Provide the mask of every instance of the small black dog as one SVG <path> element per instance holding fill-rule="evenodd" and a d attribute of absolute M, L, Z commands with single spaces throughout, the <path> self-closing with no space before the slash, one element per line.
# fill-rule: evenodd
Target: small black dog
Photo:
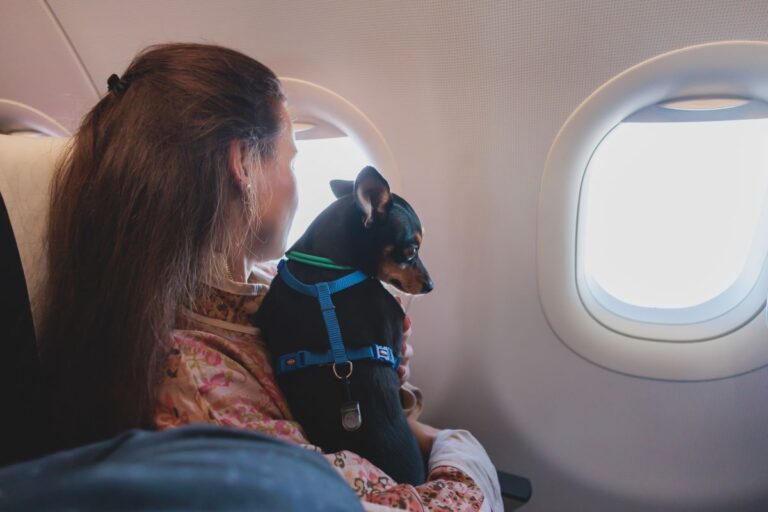
<path fill-rule="evenodd" d="M 430 292 L 434 286 L 419 256 L 422 233 L 420 221 L 411 206 L 402 198 L 390 192 L 388 182 L 372 167 L 365 167 L 354 182 L 335 180 L 330 185 L 338 199 L 322 212 L 287 253 L 289 261 L 283 262 L 254 320 L 274 358 L 277 380 L 298 422 L 303 426 L 310 441 L 328 452 L 348 449 L 368 459 L 400 483 L 422 484 L 425 479 L 425 464 L 415 438 L 403 414 L 399 398 L 399 378 L 394 368 L 401 351 L 404 314 L 402 308 L 380 282 L 387 282 L 408 293 L 418 294 Z M 333 304 L 321 308 L 319 299 L 296 290 L 312 290 L 316 283 L 334 281 L 348 275 L 344 282 L 348 285 L 354 269 L 362 272 L 351 285 L 331 295 Z M 330 310 L 335 314 L 347 354 L 354 361 L 334 365 L 330 341 L 333 321 L 327 318 Z M 354 360 L 362 351 L 373 356 Z M 315 355 L 326 354 L 326 360 L 319 363 Z"/>

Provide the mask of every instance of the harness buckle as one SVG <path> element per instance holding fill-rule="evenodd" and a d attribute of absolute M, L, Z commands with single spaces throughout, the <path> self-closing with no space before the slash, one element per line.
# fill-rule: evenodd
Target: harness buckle
<path fill-rule="evenodd" d="M 348 361 L 340 364 L 344 364 L 348 365 L 348 373 L 345 375 L 340 375 L 337 369 L 337 364 L 333 362 L 332 370 L 336 378 L 340 380 L 344 380 L 349 378 L 353 372 L 353 365 L 352 361 Z"/>

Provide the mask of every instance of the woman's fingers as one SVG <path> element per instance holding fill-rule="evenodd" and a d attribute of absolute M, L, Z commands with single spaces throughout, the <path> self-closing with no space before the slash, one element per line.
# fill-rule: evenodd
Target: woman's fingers
<path fill-rule="evenodd" d="M 401 364 L 398 368 L 398 374 L 401 386 L 402 385 L 404 384 L 409 380 L 410 376 L 410 368 Z"/>
<path fill-rule="evenodd" d="M 403 347 L 401 353 L 401 361 L 405 361 L 406 366 L 410 361 L 413 356 L 414 352 L 411 344 L 404 342 Z"/>
<path fill-rule="evenodd" d="M 410 334 L 411 326 L 412 323 L 410 317 L 406 314 L 404 318 L 403 325 L 403 330 L 409 334 Z"/>
<path fill-rule="evenodd" d="M 400 358 L 400 365 L 398 368 L 398 374 L 401 385 L 408 381 L 410 377 L 410 371 L 409 364 L 413 354 L 413 348 L 407 341 L 410 336 L 412 331 L 411 326 L 411 318 L 406 314 L 403 321 L 403 337 Z"/>
<path fill-rule="evenodd" d="M 410 376 L 410 369 L 409 364 L 411 359 L 413 355 L 413 349 L 411 345 L 404 341 L 401 352 L 400 366 L 398 368 L 398 375 L 400 379 L 400 383 L 403 384 L 409 380 Z"/>

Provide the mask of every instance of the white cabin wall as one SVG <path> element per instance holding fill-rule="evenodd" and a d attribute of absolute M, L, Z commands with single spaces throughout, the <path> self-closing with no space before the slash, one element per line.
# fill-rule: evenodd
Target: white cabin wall
<path fill-rule="evenodd" d="M 768 369 L 716 382 L 688 383 L 661 382 L 615 374 L 581 359 L 557 339 L 547 323 L 539 303 L 536 276 L 536 220 L 539 184 L 548 147 L 565 119 L 593 90 L 622 70 L 660 53 L 694 44 L 727 39 L 768 40 L 768 7 L 764 1 L 519 1 L 324 1 L 182 1 L 148 2 L 48 0 L 102 94 L 110 73 L 121 73 L 132 56 L 147 44 L 179 40 L 208 41 L 235 47 L 266 63 L 279 74 L 315 82 L 344 96 L 362 110 L 382 132 L 398 161 L 405 197 L 416 207 L 426 227 L 423 257 L 435 279 L 436 291 L 413 302 L 414 382 L 424 388 L 427 401 L 424 419 L 437 425 L 469 428 L 483 441 L 499 468 L 530 477 L 535 491 L 529 511 L 673 511 L 765 510 L 768 506 Z M 0 97 L 8 97 L 9 83 L 29 79 L 28 63 L 9 60 L 10 48 L 1 48 Z M 64 52 L 61 40 L 43 43 Z M 39 19 L 24 11 L 24 23 Z M 49 83 L 46 94 L 59 90 L 56 83 Z M 43 105 L 52 115 L 67 116 Z"/>

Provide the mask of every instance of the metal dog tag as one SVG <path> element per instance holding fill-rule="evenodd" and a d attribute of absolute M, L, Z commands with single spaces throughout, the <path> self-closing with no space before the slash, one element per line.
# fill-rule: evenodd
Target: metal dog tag
<path fill-rule="evenodd" d="M 362 420 L 359 402 L 355 401 L 350 401 L 343 404 L 340 409 L 342 426 L 347 431 L 355 431 L 361 427 Z"/>

